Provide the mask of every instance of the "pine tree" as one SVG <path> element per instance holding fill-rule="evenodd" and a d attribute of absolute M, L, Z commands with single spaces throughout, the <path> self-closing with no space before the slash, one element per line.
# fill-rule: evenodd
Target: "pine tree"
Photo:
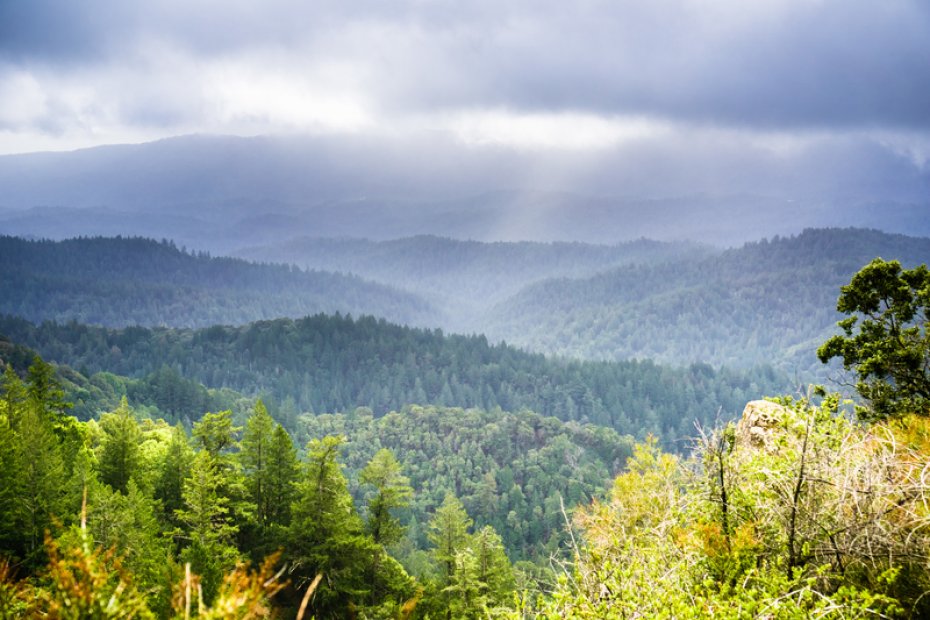
<path fill-rule="evenodd" d="M 315 574 L 322 573 L 324 579 L 314 598 L 313 607 L 318 618 L 345 617 L 351 604 L 356 605 L 368 597 L 370 585 L 367 581 L 369 563 L 376 549 L 374 542 L 364 534 L 361 520 L 354 508 L 338 458 L 344 439 L 340 436 L 328 436 L 318 440 L 311 440 L 307 447 L 308 455 L 301 480 L 297 487 L 297 498 L 292 509 L 292 519 L 287 552 L 300 579 L 309 581 Z"/>
<path fill-rule="evenodd" d="M 472 523 L 460 501 L 451 492 L 447 492 L 443 503 L 436 511 L 429 524 L 428 540 L 433 546 L 433 557 L 439 567 L 444 587 L 450 584 L 455 573 L 456 555 L 468 542 L 468 531 Z"/>
<path fill-rule="evenodd" d="M 269 483 L 269 475 L 271 452 L 275 424 L 261 400 L 257 400 L 253 413 L 249 418 L 241 444 L 241 450 L 239 457 L 246 480 L 248 495 L 255 507 L 255 515 L 260 527 L 264 528 L 268 526 L 272 510 Z"/>
<path fill-rule="evenodd" d="M 45 531 L 51 527 L 53 517 L 63 518 L 66 477 L 58 440 L 49 423 L 34 406 L 26 406 L 22 417 L 16 452 L 20 482 L 16 500 L 24 555 L 34 567 L 44 560 L 43 541 Z"/>
<path fill-rule="evenodd" d="M 209 603 L 218 589 L 222 574 L 234 565 L 238 557 L 236 549 L 232 542 L 237 529 L 230 516 L 229 499 L 220 492 L 223 481 L 216 461 L 207 450 L 202 450 L 194 457 L 189 478 L 184 481 L 183 492 L 184 507 L 176 511 L 177 519 L 185 526 L 181 536 L 189 541 L 181 556 L 184 561 L 191 562 L 193 571 L 202 576 L 205 601 Z"/>
<path fill-rule="evenodd" d="M 271 443 L 268 464 L 267 489 L 268 506 L 267 517 L 269 523 L 286 527 L 290 520 L 291 505 L 295 496 L 295 485 L 298 476 L 299 466 L 295 447 L 289 433 L 279 424 L 274 430 Z"/>
<path fill-rule="evenodd" d="M 403 535 L 403 528 L 393 511 L 407 506 L 413 494 L 408 478 L 402 474 L 401 466 L 389 449 L 380 449 L 360 474 L 360 482 L 374 487 L 374 496 L 369 500 L 367 530 L 376 543 L 387 546 L 397 542 Z"/>
<path fill-rule="evenodd" d="M 472 536 L 469 546 L 475 558 L 477 579 L 480 584 L 479 589 L 480 594 L 486 604 L 490 606 L 506 606 L 513 592 L 515 582 L 511 563 L 505 552 L 501 538 L 491 526 L 485 526 Z"/>
<path fill-rule="evenodd" d="M 142 433 L 124 395 L 118 408 L 114 412 L 101 415 L 100 425 L 105 434 L 99 461 L 100 480 L 115 489 L 125 494 L 129 481 L 139 466 Z"/>
<path fill-rule="evenodd" d="M 155 482 L 154 497 L 161 502 L 164 515 L 170 523 L 177 523 L 177 511 L 184 507 L 183 489 L 185 480 L 189 477 L 194 457 L 194 452 L 183 427 L 179 423 L 174 428 Z"/>

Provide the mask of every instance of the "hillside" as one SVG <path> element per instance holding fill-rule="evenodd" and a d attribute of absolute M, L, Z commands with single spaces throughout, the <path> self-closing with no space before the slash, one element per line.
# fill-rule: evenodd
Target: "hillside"
<path fill-rule="evenodd" d="M 486 243 L 422 235 L 415 237 L 386 241 L 358 239 L 298 238 L 277 244 L 247 248 L 237 252 L 238 256 L 250 260 L 295 264 L 303 268 L 348 273 L 414 293 L 442 307 L 443 312 L 436 322 L 448 331 L 483 331 L 483 325 L 476 319 L 494 305 L 517 293 L 526 286 L 545 279 L 560 277 L 581 278 L 624 265 L 650 264 L 675 260 L 696 260 L 716 252 L 711 247 L 685 242 L 670 243 L 643 239 L 611 245 L 567 243 L 502 242 Z"/>
<path fill-rule="evenodd" d="M 549 353 L 595 359 L 653 359 L 662 363 L 681 364 L 697 361 L 739 367 L 772 362 L 788 373 L 809 377 L 823 370 L 815 355 L 816 348 L 833 333 L 839 316 L 834 310 L 839 290 L 861 266 L 877 256 L 912 266 L 930 261 L 930 240 L 858 229 L 811 229 L 797 236 L 760 241 L 697 260 L 682 260 L 670 263 L 621 267 L 586 279 L 555 279 L 529 287 L 491 310 L 483 321 L 488 336 Z"/>
<path fill-rule="evenodd" d="M 282 319 L 234 327 L 217 326 L 199 330 L 131 327 L 124 329 L 108 329 L 77 324 L 43 323 L 40 327 L 12 317 L 0 318 L 0 332 L 11 340 L 36 349 L 45 359 L 85 370 L 88 375 L 102 370 L 139 379 L 166 366 L 210 388 L 229 388 L 251 396 L 264 395 L 281 407 L 280 419 L 289 428 L 294 428 L 293 417 L 302 412 L 344 412 L 364 405 L 380 415 L 412 403 L 515 411 L 526 408 L 542 415 L 594 423 L 639 436 L 651 432 L 681 450 L 694 432 L 694 423 L 735 416 L 751 395 L 780 393 L 792 388 L 790 380 L 766 367 L 737 371 L 696 364 L 679 369 L 643 362 L 587 362 L 550 359 L 505 345 L 491 345 L 484 336 L 446 336 L 442 332 L 402 327 L 369 317 L 314 316 L 296 320 Z"/>
<path fill-rule="evenodd" d="M 205 326 L 217 324 L 241 324 L 256 320 L 286 316 L 301 316 L 320 312 L 362 314 L 375 314 L 397 322 L 423 324 L 436 313 L 430 304 L 417 296 L 351 276 L 279 266 L 253 264 L 239 259 L 213 257 L 181 251 L 172 243 L 136 238 L 81 238 L 64 241 L 31 241 L 10 237 L 0 238 L 0 311 L 38 322 L 46 320 L 75 321 L 110 326 L 142 325 Z"/>

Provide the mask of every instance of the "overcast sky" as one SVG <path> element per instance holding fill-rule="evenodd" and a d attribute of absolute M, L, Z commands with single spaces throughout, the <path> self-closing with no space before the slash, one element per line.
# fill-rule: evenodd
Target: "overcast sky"
<path fill-rule="evenodd" d="M 674 167 L 700 153 L 720 161 L 717 175 L 745 160 L 757 166 L 835 156 L 860 162 L 844 169 L 849 175 L 874 160 L 894 174 L 926 178 L 930 170 L 930 3 L 925 0 L 413 0 L 316 1 L 276 0 L 172 0 L 137 2 L 118 0 L 0 0 L 0 153 L 59 150 L 196 133 L 249 135 L 294 133 L 427 142 L 431 134 L 472 149 L 504 148 L 526 153 L 576 154 L 582 162 L 604 156 L 615 162 L 635 151 Z"/>

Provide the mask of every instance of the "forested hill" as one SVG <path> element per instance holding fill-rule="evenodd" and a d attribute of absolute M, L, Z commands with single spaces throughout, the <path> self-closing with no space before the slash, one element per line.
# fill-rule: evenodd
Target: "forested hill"
<path fill-rule="evenodd" d="M 834 311 L 839 290 L 862 266 L 874 258 L 897 259 L 908 266 L 930 262 L 930 240 L 859 229 L 811 229 L 797 236 L 758 241 L 703 259 L 619 268 L 587 279 L 558 279 L 535 285 L 496 307 L 486 319 L 486 332 L 491 337 L 549 353 L 597 359 L 651 358 L 664 363 L 684 364 L 696 360 L 739 368 L 768 361 L 803 377 L 823 370 L 815 355 L 816 348 L 831 335 L 840 316 Z"/>
<path fill-rule="evenodd" d="M 415 295 L 346 275 L 304 270 L 284 266 L 255 264 L 238 259 L 213 257 L 181 251 L 172 243 L 136 238 L 81 238 L 62 241 L 30 241 L 12 237 L 0 237 L 0 311 L 33 320 L 72 320 L 110 326 L 141 325 L 202 326 L 217 324 L 241 324 L 256 320 L 328 312 L 378 315 L 400 323 L 426 324 L 435 314 L 429 303 Z"/>
<path fill-rule="evenodd" d="M 443 307 L 442 327 L 450 331 L 482 331 L 482 325 L 474 320 L 497 303 L 515 294 L 528 285 L 550 278 L 561 277 L 583 278 L 618 266 L 703 258 L 718 251 L 710 247 L 686 242 L 671 243 L 644 239 L 611 245 L 576 243 L 496 242 L 464 241 L 427 235 L 384 241 L 300 237 L 286 242 L 240 250 L 237 255 L 247 259 L 293 264 L 306 268 L 349 273 L 416 293 Z"/>
<path fill-rule="evenodd" d="M 138 378 L 167 367 L 210 388 L 228 387 L 249 395 L 264 395 L 279 404 L 283 422 L 302 412 L 342 412 L 366 405 L 379 415 L 412 403 L 518 411 L 524 407 L 543 415 L 598 424 L 640 437 L 652 431 L 671 445 L 694 434 L 694 422 L 736 416 L 748 399 L 792 390 L 788 380 L 767 368 L 739 371 L 716 369 L 703 363 L 676 370 L 649 362 L 585 362 L 554 360 L 503 345 L 490 345 L 484 336 L 445 336 L 441 332 L 401 327 L 376 319 L 318 315 L 298 320 L 282 319 L 235 327 L 212 327 L 200 330 L 134 327 L 114 329 L 50 322 L 37 326 L 11 316 L 0 320 L 0 332 L 16 342 L 36 349 L 45 359 L 79 368 L 88 374 L 103 370 Z"/>

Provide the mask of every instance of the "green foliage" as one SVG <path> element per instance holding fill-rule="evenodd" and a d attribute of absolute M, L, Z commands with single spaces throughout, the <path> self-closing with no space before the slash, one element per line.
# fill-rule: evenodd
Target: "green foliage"
<path fill-rule="evenodd" d="M 654 442 L 638 447 L 625 474 L 618 476 L 610 503 L 597 503 L 577 515 L 577 524 L 583 529 L 585 545 L 577 550 L 576 565 L 565 574 L 554 596 L 542 603 L 542 618 L 612 618 L 645 617 L 694 618 L 925 617 L 928 555 L 925 503 L 930 488 L 921 477 L 926 458 L 904 447 L 884 428 L 862 429 L 837 413 L 838 397 L 829 395 L 818 407 L 804 400 L 754 406 L 738 425 L 704 437 L 693 463 L 660 452 Z"/>
<path fill-rule="evenodd" d="M 869 407 L 858 410 L 863 417 L 876 418 L 913 413 L 930 416 L 930 298 L 930 273 L 925 264 L 913 269 L 903 269 L 898 261 L 886 261 L 877 258 L 861 269 L 842 290 L 837 305 L 837 310 L 850 316 L 838 323 L 845 334 L 833 336 L 820 347 L 817 354 L 823 362 L 839 356 L 847 370 L 854 370 L 858 377 L 856 389 L 868 401 Z"/>
<path fill-rule="evenodd" d="M 562 497 L 568 510 L 604 493 L 609 479 L 620 471 L 631 451 L 632 440 L 606 428 L 562 422 L 524 411 L 519 413 L 412 406 L 376 419 L 366 409 L 339 415 L 306 416 L 300 420 L 311 437 L 339 434 L 347 437 L 345 461 L 350 490 L 360 504 L 365 500 L 367 488 L 356 484 L 361 472 L 381 448 L 392 451 L 416 492 L 408 508 L 395 514 L 407 527 L 406 535 L 392 550 L 413 574 L 425 574 L 415 567 L 424 567 L 420 551 L 427 543 L 423 526 L 451 488 L 469 512 L 474 515 L 478 526 L 490 525 L 503 536 L 506 549 L 514 559 L 533 559 L 547 564 L 550 554 L 562 555 L 565 547 L 565 520 L 558 498 Z"/>
<path fill-rule="evenodd" d="M 100 416 L 100 426 L 105 436 L 101 452 L 98 460 L 100 477 L 102 481 L 118 491 L 125 493 L 129 482 L 139 465 L 142 434 L 125 397 L 116 411 Z"/>
<path fill-rule="evenodd" d="M 663 367 L 649 361 L 607 362 L 574 362 L 530 354 L 502 344 L 492 345 L 484 336 L 446 336 L 439 332 L 402 327 L 369 317 L 315 316 L 297 320 L 282 319 L 237 327 L 218 326 L 196 331 L 134 328 L 114 330 L 69 324 L 45 323 L 37 327 L 20 320 L 0 317 L 0 332 L 49 356 L 90 372 L 106 371 L 142 378 L 166 366 L 176 368 L 182 376 L 215 388 L 228 387 L 263 399 L 272 414 L 289 399 L 302 412 L 339 412 L 367 406 L 378 416 L 414 403 L 517 411 L 525 408 L 544 415 L 610 427 L 621 433 L 637 435 L 656 434 L 666 446 L 682 447 L 693 434 L 695 420 L 709 426 L 717 415 L 734 417 L 748 400 L 761 394 L 784 392 L 791 381 L 763 367 L 741 373 L 697 363 L 684 368 Z M 293 424 L 287 430 L 297 438 L 299 429 Z M 187 411 L 193 421 L 202 411 Z"/>
<path fill-rule="evenodd" d="M 185 480 L 182 495 L 185 506 L 175 512 L 183 527 L 181 535 L 187 544 L 180 557 L 183 561 L 190 562 L 193 568 L 203 578 L 203 597 L 208 603 L 212 601 L 224 573 L 233 567 L 238 559 L 238 553 L 233 543 L 233 537 L 238 528 L 230 516 L 230 498 L 222 493 L 224 482 L 220 465 L 216 458 L 204 449 L 196 454 L 191 467 L 190 476 Z"/>
<path fill-rule="evenodd" d="M 403 528 L 394 512 L 407 506 L 413 494 L 408 478 L 402 474 L 402 468 L 390 450 L 381 448 L 359 474 L 359 481 L 363 484 L 373 486 L 373 494 L 368 504 L 368 517 L 366 529 L 376 543 L 383 545 L 389 545 L 398 541 L 403 536 Z"/>
<path fill-rule="evenodd" d="M 158 471 L 154 486 L 154 498 L 160 501 L 163 511 L 163 515 L 167 522 L 177 524 L 176 517 L 177 511 L 182 509 L 184 505 L 183 489 L 185 480 L 189 477 L 194 458 L 194 451 L 182 426 L 178 425 L 172 429 L 171 437 L 161 461 L 158 465 Z"/>
<path fill-rule="evenodd" d="M 287 266 L 250 263 L 236 259 L 197 255 L 179 250 L 171 242 L 134 238 L 81 238 L 62 241 L 36 241 L 0 236 L 0 289 L 6 293 L 0 298 L 0 313 L 21 316 L 38 323 L 46 320 L 73 321 L 115 326 L 142 325 L 206 326 L 218 324 L 240 324 L 272 317 L 299 316 L 321 312 L 373 313 L 400 322 L 423 322 L 434 313 L 428 303 L 415 295 L 341 274 L 305 271 Z"/>
<path fill-rule="evenodd" d="M 767 363 L 809 382 L 826 374 L 813 352 L 832 332 L 837 316 L 834 311 L 835 291 L 875 255 L 898 259 L 910 266 L 930 261 L 930 240 L 859 229 L 809 229 L 796 236 L 751 242 L 713 256 L 619 267 L 582 279 L 551 279 L 528 287 L 494 308 L 479 330 L 490 337 L 551 354 L 606 360 L 651 359 L 661 363 L 683 365 L 698 360 L 710 364 L 744 369 Z M 766 392 L 763 388 L 743 400 Z"/>
<path fill-rule="evenodd" d="M 456 572 L 456 557 L 459 551 L 464 548 L 472 522 L 461 503 L 452 493 L 447 493 L 442 505 L 438 507 L 429 524 L 428 539 L 433 548 L 433 558 L 440 570 L 440 580 L 444 587 L 450 585 Z"/>

